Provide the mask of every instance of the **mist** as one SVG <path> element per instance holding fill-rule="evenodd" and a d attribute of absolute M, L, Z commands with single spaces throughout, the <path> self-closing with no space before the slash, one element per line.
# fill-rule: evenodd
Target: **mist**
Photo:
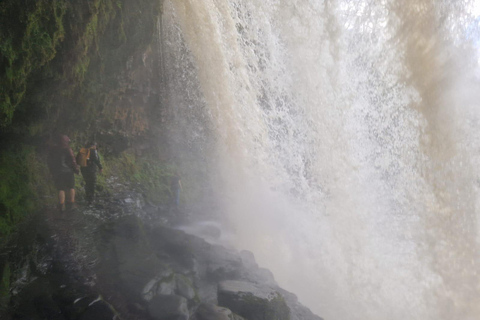
<path fill-rule="evenodd" d="M 408 1 L 277 1 L 165 0 L 160 28 L 165 89 L 169 106 L 169 132 L 184 172 L 193 172 L 204 179 L 204 186 L 213 196 L 226 243 L 253 252 L 259 264 L 272 270 L 279 284 L 298 295 L 301 302 L 326 319 L 348 320 L 445 319 L 476 319 L 480 313 L 478 220 L 479 188 L 477 168 L 480 164 L 479 108 L 478 5 L 468 2 Z M 191 167 L 192 159 L 201 159 L 202 167 Z"/>

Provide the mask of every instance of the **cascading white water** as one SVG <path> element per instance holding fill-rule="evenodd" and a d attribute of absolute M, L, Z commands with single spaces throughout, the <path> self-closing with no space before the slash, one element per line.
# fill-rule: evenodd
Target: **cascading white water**
<path fill-rule="evenodd" d="M 478 21 L 475 2 L 419 0 L 351 0 L 325 1 L 303 0 L 165 0 L 162 27 L 162 45 L 173 125 L 170 132 L 181 155 L 196 147 L 196 154 L 183 157 L 184 162 L 194 163 L 206 187 L 213 189 L 234 232 L 234 245 L 253 251 L 259 263 L 273 271 L 279 284 L 298 295 L 301 301 L 327 320 L 476 319 L 480 318 L 480 305 L 478 217 L 479 194 L 480 134 L 476 129 L 480 120 L 478 84 Z"/>

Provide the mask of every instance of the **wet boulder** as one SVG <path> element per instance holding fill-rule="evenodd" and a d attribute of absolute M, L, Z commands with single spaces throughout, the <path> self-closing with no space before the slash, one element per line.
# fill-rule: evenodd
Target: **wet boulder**
<path fill-rule="evenodd" d="M 309 309 L 300 304 L 296 295 L 281 288 L 277 287 L 277 291 L 283 296 L 287 304 L 290 309 L 290 320 L 322 320 L 324 319 L 316 315 Z"/>
<path fill-rule="evenodd" d="M 192 316 L 191 320 L 245 320 L 242 317 L 235 314 L 230 310 L 226 308 L 217 306 L 213 304 L 206 303 L 202 303 L 197 309 L 193 316 Z"/>
<path fill-rule="evenodd" d="M 186 298 L 175 295 L 168 295 L 158 294 L 149 302 L 148 309 L 150 315 L 153 319 L 164 320 L 189 320 L 189 312 Z"/>
<path fill-rule="evenodd" d="M 249 320 L 290 320 L 290 310 L 283 296 L 277 291 L 268 287 L 262 287 L 253 283 L 241 281 L 221 281 L 218 287 L 218 299 L 219 305 L 228 308 L 233 312 Z"/>
<path fill-rule="evenodd" d="M 117 318 L 117 314 L 112 306 L 105 301 L 100 297 L 92 301 L 88 304 L 84 313 L 80 316 L 79 320 L 105 319 L 106 320 L 111 319 L 113 320 Z"/>
<path fill-rule="evenodd" d="M 184 276 L 180 275 L 176 275 L 175 280 L 175 292 L 176 294 L 185 298 L 188 300 L 191 300 L 198 299 L 193 283 L 190 279 Z"/>
<path fill-rule="evenodd" d="M 148 282 L 145 286 L 142 293 L 143 299 L 147 301 L 151 301 L 156 295 L 177 295 L 183 297 L 189 301 L 189 302 L 193 302 L 198 299 L 193 283 L 189 278 L 183 275 L 171 273 L 167 273 L 162 276 L 156 277 Z"/>
<path fill-rule="evenodd" d="M 105 225 L 99 228 L 98 236 L 100 237 L 98 246 L 100 254 L 99 272 L 99 276 L 103 277 L 112 283 L 118 283 L 125 294 L 139 297 L 147 284 L 150 280 L 163 273 L 167 268 L 163 262 L 159 260 L 151 250 L 144 226 L 141 220 L 134 216 L 128 216 L 120 219 L 109 225 Z"/>

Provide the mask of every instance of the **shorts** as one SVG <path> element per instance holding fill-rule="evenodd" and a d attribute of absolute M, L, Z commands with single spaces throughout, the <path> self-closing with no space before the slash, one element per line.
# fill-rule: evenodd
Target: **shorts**
<path fill-rule="evenodd" d="M 74 189 L 75 183 L 74 173 L 72 172 L 68 172 L 70 173 L 61 173 L 55 176 L 54 179 L 55 186 L 57 190 L 64 190 Z"/>

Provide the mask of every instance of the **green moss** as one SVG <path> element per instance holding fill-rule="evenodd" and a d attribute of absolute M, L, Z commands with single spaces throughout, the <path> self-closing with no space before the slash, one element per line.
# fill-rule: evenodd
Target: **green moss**
<path fill-rule="evenodd" d="M 80 35 L 75 42 L 75 48 L 71 51 L 72 61 L 67 61 L 67 67 L 63 75 L 72 80 L 71 82 L 72 86 L 68 88 L 66 92 L 70 94 L 72 90 L 80 85 L 84 82 L 93 56 L 97 56 L 99 54 L 98 50 L 99 46 L 99 40 L 108 25 L 116 15 L 118 10 L 114 4 L 116 0 L 95 0 L 90 2 L 88 6 L 90 13 L 85 22 L 81 21 L 75 21 L 81 26 L 75 25 L 71 25 L 72 32 Z M 77 7 L 74 7 L 75 15 L 83 16 L 81 13 L 84 8 L 85 4 L 81 4 Z"/>
<path fill-rule="evenodd" d="M 130 122 L 120 123 L 108 114 L 107 109 L 116 114 L 120 98 L 126 91 L 125 67 L 129 59 L 135 61 L 152 42 L 155 29 L 157 0 L 143 0 L 132 2 L 124 0 L 88 0 L 84 1 L 50 0 L 26 1 L 2 0 L 0 7 L 0 130 L 15 138 L 16 148 L 8 148 L 3 144 L 0 150 L 0 237 L 11 232 L 14 225 L 30 212 L 56 198 L 45 162 L 31 147 L 22 147 L 22 141 L 43 141 L 59 132 L 66 133 L 73 139 L 84 142 L 92 132 L 120 132 L 130 137 L 134 129 Z M 105 174 L 98 176 L 98 187 L 103 192 L 110 193 L 106 178 L 116 174 L 125 182 L 135 186 L 145 184 L 140 189 L 151 201 L 166 202 L 169 197 L 169 176 L 174 171 L 168 166 L 152 158 L 139 160 L 131 154 L 126 154 L 117 159 L 112 156 L 104 158 Z M 150 114 L 134 111 L 132 118 L 144 127 Z M 77 186 L 81 196 L 83 179 L 78 176 Z M 72 147 L 76 152 L 81 145 Z"/>
<path fill-rule="evenodd" d="M 88 56 L 83 56 L 77 63 L 74 67 L 73 69 L 73 73 L 75 80 L 76 83 L 82 83 L 85 77 L 86 72 L 88 71 L 88 68 L 90 64 L 90 57 Z"/>
<path fill-rule="evenodd" d="M 26 92 L 28 79 L 32 73 L 44 65 L 55 57 L 57 44 L 64 38 L 63 18 L 66 8 L 64 0 L 56 0 L 52 1 L 42 0 L 28 5 L 15 1 L 7 1 L 3 3 L 0 12 L 0 55 L 5 66 L 5 70 L 1 70 L 0 79 L 0 126 L 5 126 L 11 122 L 15 109 L 22 100 Z M 12 19 L 19 19 L 13 23 Z"/>
<path fill-rule="evenodd" d="M 17 150 L 13 149 L 3 151 L 0 156 L 0 187 L 0 237 L 7 235 L 14 229 L 15 225 L 24 219 L 27 215 L 35 210 L 41 204 L 38 200 L 51 192 L 50 184 L 44 182 L 49 180 L 48 171 L 44 162 L 37 155 L 32 147 L 22 147 Z"/>
<path fill-rule="evenodd" d="M 29 83 L 38 72 L 56 57 L 59 50 L 66 57 L 58 59 L 55 69 L 45 68 L 51 71 L 56 69 L 56 79 L 67 84 L 63 92 L 68 95 L 72 95 L 75 88 L 79 87 L 85 80 L 92 58 L 99 55 L 99 42 L 107 27 L 115 18 L 122 6 L 120 0 L 94 0 L 78 3 L 74 3 L 64 0 L 43 0 L 32 2 L 27 5 L 14 0 L 5 0 L 0 6 L 0 64 L 6 67 L 0 71 L 0 126 L 5 127 L 10 124 L 17 108 L 24 99 L 27 92 Z M 123 27 L 118 31 L 118 37 L 124 39 L 125 35 Z M 84 14 L 87 6 L 88 13 Z M 65 40 L 65 44 L 59 45 Z"/>
<path fill-rule="evenodd" d="M 7 261 L 3 267 L 1 280 L 0 285 L 0 311 L 4 310 L 8 307 L 8 303 L 10 296 L 10 282 L 11 272 L 9 263 Z"/>
<path fill-rule="evenodd" d="M 173 165 L 149 157 L 141 158 L 137 158 L 132 152 L 123 152 L 120 156 L 116 157 L 112 156 L 103 158 L 104 171 L 102 175 L 98 175 L 97 186 L 100 192 L 111 193 L 107 181 L 107 177 L 117 177 L 119 183 L 131 185 L 143 194 L 147 200 L 156 203 L 168 203 L 171 194 L 169 185 L 170 179 L 175 169 Z"/>
<path fill-rule="evenodd" d="M 0 5 L 0 67 L 0 127 L 9 128 L 12 124 L 17 126 L 15 132 L 25 132 L 33 134 L 50 134 L 55 129 L 85 127 L 109 108 L 114 110 L 118 103 L 118 94 L 126 91 L 125 83 L 120 81 L 124 67 L 128 61 L 151 45 L 156 30 L 155 25 L 160 8 L 159 0 L 142 0 L 134 2 L 123 0 L 88 0 L 79 2 L 64 0 L 42 0 L 24 3 L 13 0 L 4 0 Z M 40 131 L 27 129 L 31 123 L 46 121 L 50 124 L 42 127 Z M 107 121 L 106 126 L 116 127 L 117 123 Z M 119 129 L 130 130 L 129 123 L 121 125 L 128 127 Z"/>

